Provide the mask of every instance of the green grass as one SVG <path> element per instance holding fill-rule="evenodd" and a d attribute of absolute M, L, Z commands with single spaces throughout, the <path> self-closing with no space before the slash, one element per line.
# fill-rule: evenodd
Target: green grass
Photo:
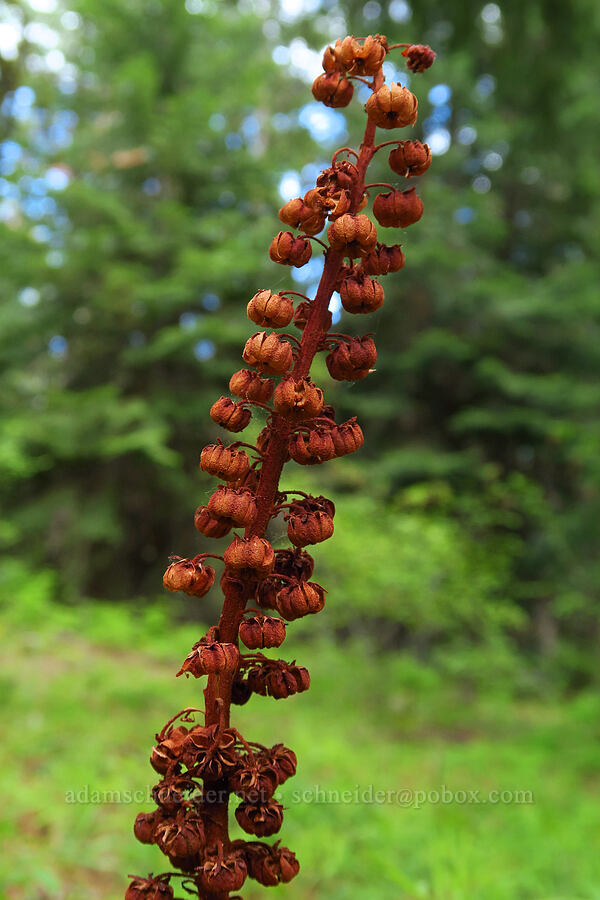
<path fill-rule="evenodd" d="M 299 753 L 299 773 L 280 792 L 287 808 L 281 839 L 296 851 L 303 867 L 297 881 L 270 893 L 293 900 L 324 897 L 333 900 L 573 900 L 600 898 L 599 814 L 600 764 L 599 743 L 600 701 L 589 693 L 568 701 L 510 701 L 502 691 L 474 697 L 400 655 L 381 656 L 359 645 L 344 649 L 321 643 L 303 642 L 301 627 L 288 653 L 309 667 L 314 681 L 310 693 L 284 701 L 256 698 L 236 713 L 236 723 L 252 740 L 285 742 Z M 0 865 L 0 895 L 7 900 L 110 900 L 122 897 L 127 874 L 166 870 L 159 851 L 136 843 L 130 830 L 136 813 L 151 803 L 67 802 L 68 792 L 147 791 L 156 780 L 146 760 L 154 733 L 178 708 L 201 703 L 201 684 L 172 677 L 200 628 L 181 626 L 168 633 L 161 609 L 142 615 L 124 608 L 91 605 L 62 611 L 35 599 L 0 618 L 4 654 L 0 671 L 4 719 L 0 764 L 3 856 Z M 299 795 L 318 786 L 324 791 L 451 791 L 478 791 L 484 800 L 491 791 L 531 791 L 533 803 L 422 802 L 419 806 L 365 802 L 300 802 Z M 244 900 L 265 896 L 266 890 L 248 882 Z"/>

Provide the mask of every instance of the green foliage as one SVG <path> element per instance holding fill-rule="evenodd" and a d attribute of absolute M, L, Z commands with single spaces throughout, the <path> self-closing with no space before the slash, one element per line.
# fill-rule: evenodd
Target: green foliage
<path fill-rule="evenodd" d="M 320 896 L 343 900 L 357 893 L 371 900 L 465 900 L 484 895 L 492 900 L 559 898 L 566 900 L 597 900 L 599 868 L 592 835 L 598 828 L 598 736 L 589 724 L 598 720 L 598 696 L 588 692 L 560 703 L 509 702 L 499 682 L 494 692 L 475 693 L 405 655 L 380 652 L 359 636 L 342 649 L 329 640 L 312 644 L 293 636 L 291 649 L 312 671 L 310 700 L 301 695 L 282 703 L 258 697 L 236 711 L 239 726 L 249 737 L 266 742 L 284 741 L 299 753 L 299 772 L 279 791 L 286 810 L 285 841 L 298 852 L 302 875 L 284 889 L 290 900 Z M 172 618 L 171 602 L 144 612 L 97 601 L 71 610 L 43 599 L 49 588 L 38 575 L 25 591 L 15 571 L 13 601 L 0 608 L 0 632 L 5 650 L 0 668 L 3 695 L 0 782 L 3 799 L 0 893 L 12 900 L 98 900 L 122 895 L 126 872 L 164 871 L 164 859 L 157 850 L 127 839 L 136 812 L 153 808 L 147 794 L 158 776 L 143 766 L 154 729 L 173 715 L 173 690 L 183 705 L 199 705 L 199 683 L 175 678 L 176 660 L 184 656 L 197 629 L 164 627 Z M 471 790 L 487 801 L 492 791 L 531 792 L 531 802 L 465 802 Z M 263 890 L 250 883 L 243 896 L 261 898 Z"/>

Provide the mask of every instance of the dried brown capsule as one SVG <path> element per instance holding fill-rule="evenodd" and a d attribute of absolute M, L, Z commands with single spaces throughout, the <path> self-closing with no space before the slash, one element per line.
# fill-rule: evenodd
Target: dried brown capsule
<path fill-rule="evenodd" d="M 307 669 L 301 666 L 285 666 L 269 669 L 266 676 L 266 690 L 268 695 L 275 699 L 284 699 L 306 690 L 310 687 L 310 677 Z"/>
<path fill-rule="evenodd" d="M 332 108 L 337 108 L 346 107 L 351 101 L 354 91 L 354 85 L 343 74 L 335 72 L 323 74 L 317 77 L 313 83 L 312 88 L 312 92 L 315 99 Z"/>
<path fill-rule="evenodd" d="M 385 85 L 371 95 L 366 104 L 366 111 L 370 120 L 383 129 L 392 129 L 398 127 L 403 127 L 414 124 L 417 118 L 418 100 L 410 90 L 397 83 L 393 83 L 389 86 Z"/>
<path fill-rule="evenodd" d="M 193 773 L 194 777 L 201 777 L 212 782 L 230 776 L 239 764 L 237 752 L 235 748 L 236 738 L 235 732 L 230 729 L 220 729 L 214 724 L 213 726 L 197 726 L 191 729 L 184 744 L 183 760 L 188 769 Z"/>
<path fill-rule="evenodd" d="M 166 737 L 153 748 L 150 759 L 151 766 L 160 774 L 165 774 L 176 764 L 180 757 L 184 740 L 189 730 L 184 726 L 179 726 L 170 730 Z"/>
<path fill-rule="evenodd" d="M 265 578 L 272 572 L 274 561 L 274 554 L 273 547 L 266 539 L 255 536 L 242 538 L 235 536 L 232 542 L 225 550 L 224 557 L 226 566 L 234 572 L 243 575 L 249 575 L 258 580 Z"/>
<path fill-rule="evenodd" d="M 273 405 L 276 412 L 299 421 L 318 416 L 324 404 L 323 392 L 307 377 L 296 380 L 292 378 L 288 378 L 282 381 L 275 390 L 273 401 Z"/>
<path fill-rule="evenodd" d="M 297 764 L 297 758 L 295 752 L 281 744 L 276 744 L 266 752 L 266 757 L 277 772 L 280 785 L 296 774 Z"/>
<path fill-rule="evenodd" d="M 343 308 L 349 313 L 364 314 L 373 312 L 380 308 L 384 301 L 384 294 L 383 287 L 376 281 L 370 278 L 359 269 L 343 281 L 340 288 L 340 295 Z"/>
<path fill-rule="evenodd" d="M 398 146 L 391 151 L 388 158 L 388 162 L 392 171 L 401 176 L 410 177 L 422 175 L 429 167 L 431 163 L 431 152 L 429 146 L 417 140 L 400 141 Z"/>
<path fill-rule="evenodd" d="M 243 430 L 248 424 L 251 418 L 251 411 L 245 407 L 240 403 L 233 402 L 230 398 L 222 397 L 212 405 L 210 412 L 211 417 L 214 422 L 232 432 L 238 432 Z"/>
<path fill-rule="evenodd" d="M 326 73 L 336 72 L 340 72 L 344 71 L 344 67 L 334 48 L 329 45 L 325 50 L 322 59 L 322 67 Z"/>
<path fill-rule="evenodd" d="M 248 842 L 246 854 L 248 867 L 248 875 L 264 886 L 275 886 L 280 883 L 287 883 L 298 874 L 300 866 L 293 852 L 287 848 L 276 846 L 272 847 L 256 842 Z"/>
<path fill-rule="evenodd" d="M 326 512 L 316 511 L 290 515 L 288 520 L 287 531 L 290 542 L 297 547 L 302 547 L 319 543 L 328 539 L 332 536 L 334 529 L 333 519 Z"/>
<path fill-rule="evenodd" d="M 272 797 L 279 784 L 278 772 L 269 762 L 266 758 L 260 755 L 246 757 L 230 778 L 229 785 L 230 790 L 246 802 L 253 803 L 266 802 Z"/>
<path fill-rule="evenodd" d="M 279 217 L 281 221 L 293 228 L 298 229 L 302 229 L 307 235 L 316 235 L 325 227 L 325 216 L 323 210 L 315 209 L 308 205 L 300 198 L 296 198 L 287 202 L 279 211 Z"/>
<path fill-rule="evenodd" d="M 255 521 L 257 513 L 257 507 L 253 494 L 249 491 L 242 489 L 235 489 L 220 485 L 211 496 L 208 503 L 208 510 L 214 516 L 228 520 L 241 527 L 246 527 Z"/>
<path fill-rule="evenodd" d="M 246 369 L 242 369 L 232 374 L 229 384 L 230 391 L 235 395 L 249 401 L 256 401 L 267 403 L 270 399 L 273 393 L 274 387 L 274 382 L 270 379 L 263 379 L 257 372 Z"/>
<path fill-rule="evenodd" d="M 287 326 L 291 322 L 293 315 L 293 302 L 289 297 L 265 289 L 257 292 L 247 305 L 247 317 L 257 324 L 264 327 L 278 328 Z"/>
<path fill-rule="evenodd" d="M 241 889 L 247 876 L 247 868 L 244 860 L 240 853 L 224 853 L 220 847 L 220 852 L 207 854 L 201 867 L 198 879 L 199 886 L 206 891 L 215 892 L 226 894 Z"/>
<path fill-rule="evenodd" d="M 366 215 L 357 215 L 345 214 L 336 219 L 329 227 L 327 234 L 331 247 L 336 250 L 343 251 L 344 255 L 354 258 L 363 255 L 371 250 L 376 245 L 377 235 L 375 227 Z"/>
<path fill-rule="evenodd" d="M 161 879 L 148 878 L 148 879 L 135 877 L 131 882 L 125 893 L 125 900 L 173 900 L 174 895 L 173 890 L 168 883 Z"/>
<path fill-rule="evenodd" d="M 196 861 L 192 859 L 201 851 L 205 838 L 205 832 L 203 823 L 199 816 L 191 814 L 186 811 L 181 811 L 174 820 L 166 820 L 159 825 L 156 830 L 156 842 L 162 852 L 171 857 L 180 860 L 190 860 L 192 867 Z"/>
<path fill-rule="evenodd" d="M 360 268 L 370 275 L 384 275 L 398 271 L 405 265 L 405 256 L 399 244 L 391 246 L 387 246 L 378 242 L 375 248 L 361 260 Z"/>
<path fill-rule="evenodd" d="M 280 829 L 283 819 L 283 807 L 278 801 L 271 799 L 264 803 L 254 804 L 243 802 L 236 809 L 235 816 L 241 828 L 248 833 L 263 837 L 272 835 Z"/>
<path fill-rule="evenodd" d="M 355 75 L 375 75 L 385 59 L 387 48 L 387 42 L 385 37 L 381 35 L 369 35 L 361 42 L 352 36 L 348 36 L 336 44 L 333 52 L 345 69 Z"/>
<path fill-rule="evenodd" d="M 233 680 L 231 691 L 231 702 L 236 705 L 246 705 L 252 694 L 252 688 L 246 679 L 241 678 L 238 676 Z"/>
<path fill-rule="evenodd" d="M 334 165 L 323 170 L 317 178 L 316 183 L 318 189 L 323 191 L 327 194 L 335 194 L 342 190 L 346 190 L 351 191 L 359 176 L 358 170 L 355 164 L 347 160 L 336 161 Z"/>
<path fill-rule="evenodd" d="M 293 360 L 292 348 L 288 341 L 281 338 L 276 333 L 257 332 L 247 340 L 243 353 L 244 361 L 253 366 L 260 372 L 268 374 L 280 375 L 286 372 L 292 364 Z"/>
<path fill-rule="evenodd" d="M 244 450 L 226 447 L 219 443 L 207 445 L 201 452 L 200 469 L 216 477 L 229 481 L 241 479 L 248 473 L 250 464 L 248 457 Z"/>
<path fill-rule="evenodd" d="M 228 534 L 232 527 L 232 523 L 218 519 L 210 514 L 207 506 L 201 506 L 196 509 L 194 520 L 194 524 L 197 530 L 205 536 L 218 539 Z"/>
<path fill-rule="evenodd" d="M 300 549 L 282 549 L 276 551 L 274 570 L 274 574 L 279 574 L 302 581 L 308 580 L 312 575 L 314 568 L 314 560 L 310 554 Z"/>
<path fill-rule="evenodd" d="M 423 72 L 432 65 L 436 57 L 435 52 L 427 45 L 413 44 L 403 50 L 402 54 L 407 60 L 407 69 L 413 72 L 418 73 Z"/>
<path fill-rule="evenodd" d="M 316 465 L 334 458 L 335 451 L 329 430 L 319 426 L 310 430 L 308 436 L 303 432 L 297 432 L 291 436 L 289 446 L 289 453 L 293 460 L 302 465 Z"/>
<path fill-rule="evenodd" d="M 212 675 L 235 672 L 238 668 L 240 655 L 237 646 L 232 643 L 214 641 L 209 643 L 200 643 L 190 652 L 184 661 L 177 675 L 186 674 L 192 674 L 196 679 L 205 675 Z"/>
<path fill-rule="evenodd" d="M 215 571 L 211 566 L 205 565 L 197 560 L 176 557 L 164 573 L 163 580 L 164 587 L 173 592 L 181 591 L 189 596 L 202 597 L 210 590 L 214 583 L 215 577 Z"/>
<path fill-rule="evenodd" d="M 312 254 L 312 248 L 310 242 L 306 239 L 300 237 L 296 237 L 290 232 L 279 232 L 273 239 L 270 246 L 269 253 L 271 260 L 278 263 L 295 267 L 302 267 L 308 262 Z"/>
<path fill-rule="evenodd" d="M 373 205 L 373 212 L 379 223 L 385 227 L 407 227 L 417 222 L 423 214 L 423 203 L 421 199 L 416 193 L 414 187 L 404 191 L 395 191 L 379 194 L 376 198 Z"/>
<path fill-rule="evenodd" d="M 352 338 L 348 341 L 338 344 L 336 348 L 327 355 L 326 364 L 330 375 L 337 380 L 360 380 L 367 375 L 375 364 L 377 356 L 375 344 L 370 337 L 366 336 L 361 338 Z"/>
<path fill-rule="evenodd" d="M 276 607 L 279 613 L 286 619 L 291 621 L 309 614 L 316 614 L 324 608 L 325 602 L 324 590 L 319 584 L 310 582 L 287 583 L 278 593 L 276 599 Z"/>
<path fill-rule="evenodd" d="M 269 616 L 253 616 L 242 620 L 239 627 L 239 637 L 248 649 L 260 649 L 277 647 L 281 645 L 285 639 L 286 633 L 286 625 L 284 621 L 278 618 Z"/>
<path fill-rule="evenodd" d="M 331 431 L 337 458 L 356 451 L 362 447 L 364 443 L 364 436 L 360 426 L 357 422 L 355 417 L 345 422 L 333 427 Z"/>
<path fill-rule="evenodd" d="M 155 810 L 149 813 L 139 813 L 136 818 L 134 825 L 134 835 L 139 842 L 145 844 L 153 844 L 155 841 L 155 830 L 162 820 L 162 816 L 160 810 Z"/>

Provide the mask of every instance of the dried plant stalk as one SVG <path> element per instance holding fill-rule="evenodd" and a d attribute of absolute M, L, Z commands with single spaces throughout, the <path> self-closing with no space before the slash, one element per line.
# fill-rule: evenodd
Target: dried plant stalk
<path fill-rule="evenodd" d="M 323 609 L 326 591 L 312 578 L 313 560 L 305 548 L 333 535 L 335 508 L 331 499 L 278 489 L 283 466 L 290 458 L 302 465 L 315 465 L 360 449 L 364 436 L 355 418 L 336 425 L 334 411 L 308 375 L 315 353 L 327 350 L 326 365 L 333 379 L 355 381 L 370 375 L 377 357 L 373 338 L 331 333 L 330 299 L 338 289 L 345 311 L 361 315 L 377 310 L 385 299 L 376 277 L 400 270 L 406 261 L 400 246 L 378 243 L 376 226 L 364 212 L 371 188 L 365 174 L 376 151 L 393 144 L 388 161 L 393 172 L 406 179 L 422 175 L 431 163 L 430 149 L 416 140 L 375 141 L 377 127 L 389 130 L 415 124 L 418 98 L 400 84 L 385 85 L 382 66 L 389 51 L 401 47 L 409 69 L 416 73 L 432 65 L 435 54 L 424 45 L 390 44 L 379 34 L 360 40 L 350 36 L 324 51 L 323 74 L 314 81 L 313 96 L 332 108 L 350 104 L 356 79 L 370 86 L 365 133 L 359 151 L 341 147 L 306 196 L 287 202 L 278 213 L 283 223 L 301 233 L 281 232 L 271 241 L 270 258 L 279 264 L 301 267 L 312 257 L 313 241 L 324 248 L 324 269 L 314 299 L 292 291 L 259 290 L 248 304 L 248 317 L 262 329 L 286 328 L 293 323 L 302 333 L 301 338 L 271 330 L 258 332 L 247 340 L 242 357 L 249 367 L 233 374 L 229 387 L 236 400 L 222 397 L 211 406 L 210 417 L 229 432 L 241 432 L 250 422 L 253 408 L 267 409 L 266 423 L 254 446 L 237 440 L 226 446 L 220 441 L 202 450 L 200 467 L 224 482 L 195 514 L 195 527 L 205 536 L 219 538 L 239 528 L 225 551 L 221 581 L 224 599 L 220 620 L 192 649 L 177 673 L 207 678 L 204 710 L 184 708 L 157 735 L 150 762 L 162 779 L 154 788 L 155 811 L 137 816 L 134 831 L 140 842 L 157 844 L 177 871 L 132 880 L 125 900 L 172 898 L 177 877 L 184 892 L 209 900 L 229 898 L 250 877 L 267 887 L 291 880 L 300 870 L 294 853 L 278 843 L 229 839 L 229 801 L 232 795 L 241 798 L 234 815 L 242 829 L 257 839 L 279 832 L 284 810 L 273 794 L 296 770 L 296 755 L 281 744 L 269 748 L 244 738 L 230 722 L 231 704 L 245 704 L 254 693 L 279 699 L 307 690 L 311 680 L 305 667 L 266 656 L 260 651 L 283 644 L 288 622 Z M 215 571 L 205 560 L 213 554 L 201 554 L 191 559 L 173 557 L 164 577 L 165 588 L 202 598 L 214 585 Z M 424 207 L 413 187 L 403 190 L 385 184 L 389 191 L 376 195 L 372 213 L 381 226 L 405 228 L 419 220 Z M 275 550 L 265 535 L 271 520 L 283 513 L 291 546 Z M 327 225 L 326 242 L 316 237 Z M 239 653 L 239 640 L 252 652 Z"/>

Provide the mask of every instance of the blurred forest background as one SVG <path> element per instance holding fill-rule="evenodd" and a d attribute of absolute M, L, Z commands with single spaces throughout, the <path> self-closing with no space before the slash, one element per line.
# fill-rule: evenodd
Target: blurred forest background
<path fill-rule="evenodd" d="M 5 895 L 11 899 L 119 897 L 128 870 L 148 871 L 152 849 L 136 847 L 129 831 L 137 807 L 64 804 L 64 792 L 85 783 L 124 789 L 138 786 L 151 732 L 199 690 L 168 680 L 203 626 L 217 615 L 218 598 L 194 602 L 163 596 L 161 577 L 169 552 L 190 555 L 211 548 L 193 529 L 193 512 L 213 488 L 197 467 L 201 446 L 219 435 L 207 412 L 240 361 L 242 343 L 254 329 L 243 311 L 258 287 L 315 290 L 319 259 L 290 274 L 269 262 L 267 250 L 282 202 L 307 190 L 338 145 L 358 143 L 364 126 L 360 102 L 341 113 L 314 103 L 310 91 L 324 44 L 350 33 L 430 43 L 439 54 L 433 69 L 411 79 L 393 53 L 385 74 L 413 87 L 421 106 L 414 137 L 430 142 L 435 160 L 420 184 L 425 217 L 401 237 L 408 265 L 385 282 L 386 303 L 369 321 L 380 351 L 376 376 L 355 384 L 331 383 L 321 360 L 313 374 L 343 417 L 357 414 L 367 436 L 364 451 L 314 472 L 289 471 L 288 486 L 316 488 L 337 501 L 336 537 L 316 553 L 319 579 L 330 592 L 325 614 L 295 629 L 294 651 L 316 676 L 314 691 L 281 709 L 254 708 L 254 724 L 306 754 L 301 783 L 343 787 L 380 778 L 387 788 L 492 785 L 535 790 L 534 808 L 291 808 L 283 840 L 299 851 L 304 873 L 285 895 L 439 900 L 599 898 L 599 870 L 589 833 L 599 833 L 598 699 L 600 455 L 600 305 L 596 252 L 600 237 L 597 98 L 600 7 L 589 0 L 485 2 L 378 0 L 25 0 L 0 3 L 0 353 L 1 631 L 7 651 L 1 680 L 8 723 L 28 709 L 22 731 L 8 727 L 1 776 L 12 813 L 4 827 L 10 851 L 0 870 Z M 366 325 L 333 307 L 338 330 L 361 334 Z M 372 180 L 390 180 L 384 153 Z M 321 728 L 318 753 L 310 737 Z"/>

